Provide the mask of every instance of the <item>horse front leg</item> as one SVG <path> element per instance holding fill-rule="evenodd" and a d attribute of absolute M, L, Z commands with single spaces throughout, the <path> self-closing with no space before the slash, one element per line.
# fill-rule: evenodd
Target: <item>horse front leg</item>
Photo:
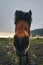
<path fill-rule="evenodd" d="M 29 55 L 27 51 L 26 56 L 26 61 L 25 65 L 30 65 L 29 56 L 27 55 Z"/>
<path fill-rule="evenodd" d="M 20 56 L 19 63 L 19 65 L 22 65 L 22 56 Z"/>

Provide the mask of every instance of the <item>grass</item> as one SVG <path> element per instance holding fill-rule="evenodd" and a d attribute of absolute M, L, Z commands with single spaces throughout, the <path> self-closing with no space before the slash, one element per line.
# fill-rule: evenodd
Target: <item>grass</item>
<path fill-rule="evenodd" d="M 9 38 L 0 38 L 0 43 L 5 43 L 5 42 L 9 43 Z"/>
<path fill-rule="evenodd" d="M 35 61 L 37 60 L 37 65 L 43 65 L 43 38 L 30 38 L 30 41 L 32 49 L 33 54 L 35 54 L 37 58 Z"/>
<path fill-rule="evenodd" d="M 30 42 L 32 43 L 39 44 L 43 44 L 43 38 L 30 38 Z"/>
<path fill-rule="evenodd" d="M 39 64 L 39 65 L 43 65 L 43 62 L 42 62 L 40 63 Z"/>
<path fill-rule="evenodd" d="M 16 65 L 14 64 L 18 62 L 18 57 L 14 52 L 12 48 L 11 43 L 13 39 L 5 38 L 0 38 L 0 65 Z M 43 47 L 42 49 L 43 45 L 43 39 L 41 39 L 35 38 L 37 39 L 33 38 L 35 39 L 31 38 L 30 37 L 31 49 L 32 53 L 31 54 L 32 60 L 34 60 L 37 64 L 38 65 L 43 65 L 43 52 L 42 54 L 43 51 Z"/>

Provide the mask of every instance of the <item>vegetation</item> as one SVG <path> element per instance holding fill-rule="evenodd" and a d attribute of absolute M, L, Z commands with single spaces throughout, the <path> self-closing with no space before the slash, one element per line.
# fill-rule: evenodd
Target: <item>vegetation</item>
<path fill-rule="evenodd" d="M 31 53 L 33 54 L 31 54 L 33 61 L 34 59 L 37 64 L 38 65 L 43 65 L 43 38 L 30 38 L 31 48 Z"/>
<path fill-rule="evenodd" d="M 19 62 L 19 57 L 15 54 L 12 47 L 12 41 L 13 41 L 13 39 L 9 39 L 9 38 L 0 38 L 0 65 L 18 65 L 17 63 Z M 35 65 L 37 63 L 37 65 L 43 65 L 43 39 L 36 38 L 36 39 L 32 38 L 30 40 L 31 45 L 30 45 L 30 51 L 29 51 L 30 52 L 30 63 L 33 63 L 33 65 Z M 35 63 L 35 64 L 34 63 Z M 32 65 L 32 64 L 31 64 Z"/>
<path fill-rule="evenodd" d="M 30 42 L 32 43 L 39 44 L 43 44 L 43 38 L 30 38 Z"/>

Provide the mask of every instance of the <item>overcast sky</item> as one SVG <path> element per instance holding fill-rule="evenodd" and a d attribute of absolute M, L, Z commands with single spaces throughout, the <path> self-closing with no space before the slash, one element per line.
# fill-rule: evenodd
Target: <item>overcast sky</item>
<path fill-rule="evenodd" d="M 14 32 L 15 31 L 14 18 L 14 14 L 16 10 L 29 11 L 31 8 L 32 12 L 32 15 L 33 21 L 31 26 L 31 30 L 41 28 L 43 28 L 43 0 L 0 0 L 0 32 L 3 32 L 1 31 L 6 32 Z"/>

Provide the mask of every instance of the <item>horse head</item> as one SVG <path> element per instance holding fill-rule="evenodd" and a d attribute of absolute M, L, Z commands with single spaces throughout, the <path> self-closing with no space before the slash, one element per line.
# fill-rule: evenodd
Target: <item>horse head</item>
<path fill-rule="evenodd" d="M 18 52 L 19 50 L 20 53 L 25 50 L 26 51 L 28 47 L 29 50 L 29 42 L 30 32 L 30 28 L 32 20 L 32 13 L 30 9 L 29 12 L 25 12 L 18 10 L 16 10 L 15 15 L 15 29 L 14 42 L 14 47 L 16 48 L 16 52 Z"/>

